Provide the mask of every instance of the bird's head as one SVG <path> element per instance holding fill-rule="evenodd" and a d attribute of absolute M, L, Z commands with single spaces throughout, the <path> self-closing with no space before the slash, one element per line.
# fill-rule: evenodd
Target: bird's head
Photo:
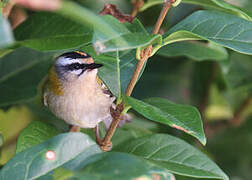
<path fill-rule="evenodd" d="M 103 66 L 102 64 L 98 64 L 94 62 L 93 58 L 88 54 L 84 52 L 80 51 L 75 51 L 71 52 L 68 52 L 63 54 L 56 58 L 56 60 L 54 66 L 55 71 L 57 74 L 59 78 L 66 80 L 73 80 L 81 78 L 88 75 L 96 76 L 97 72 L 97 69 Z"/>

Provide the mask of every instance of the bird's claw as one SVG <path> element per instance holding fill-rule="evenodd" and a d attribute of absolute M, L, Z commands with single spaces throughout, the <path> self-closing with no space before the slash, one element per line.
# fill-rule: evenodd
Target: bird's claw
<path fill-rule="evenodd" d="M 102 151 L 105 152 L 113 150 L 112 149 L 112 142 L 104 143 L 102 142 L 99 144 Z"/>

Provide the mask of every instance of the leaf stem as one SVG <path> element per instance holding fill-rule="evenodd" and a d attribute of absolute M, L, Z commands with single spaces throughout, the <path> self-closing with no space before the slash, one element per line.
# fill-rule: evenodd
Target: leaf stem
<path fill-rule="evenodd" d="M 117 76 L 118 80 L 117 78 L 118 84 L 118 95 L 116 105 L 117 103 L 117 105 L 121 103 L 121 87 L 120 72 L 120 64 L 119 51 L 116 51 L 116 55 L 117 67 L 117 72 L 118 70 L 117 74 L 119 74 Z"/>

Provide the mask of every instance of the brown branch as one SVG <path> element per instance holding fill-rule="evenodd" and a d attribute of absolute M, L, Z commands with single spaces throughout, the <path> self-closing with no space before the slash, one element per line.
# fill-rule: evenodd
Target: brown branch
<path fill-rule="evenodd" d="M 106 151 L 110 151 L 112 148 L 112 144 L 111 140 L 113 135 L 114 134 L 117 127 L 121 119 L 121 114 L 124 108 L 124 104 L 122 103 L 121 103 L 117 105 L 116 109 L 113 109 L 111 106 L 111 114 L 113 118 L 113 120 L 103 140 L 100 144 L 101 149 L 106 152 Z"/>
<path fill-rule="evenodd" d="M 148 59 L 152 51 L 152 46 L 149 46 L 141 52 L 141 59 L 139 60 L 138 61 L 136 68 L 130 81 L 126 90 L 125 94 L 128 96 L 130 96 L 135 86 L 142 69 L 145 63 Z"/>
<path fill-rule="evenodd" d="M 234 114 L 234 116 L 230 121 L 230 123 L 234 126 L 238 126 L 242 124 L 244 120 L 244 118 L 242 116 L 245 111 L 246 111 L 249 106 L 252 99 L 252 93 L 250 94 L 249 94 L 247 98 L 243 101 L 239 108 L 238 108 Z"/>
<path fill-rule="evenodd" d="M 144 5 L 144 1 L 142 0 L 132 0 L 132 4 L 133 8 L 131 14 L 132 17 L 134 18 L 137 14 L 138 13 L 140 8 Z"/>
<path fill-rule="evenodd" d="M 110 151 L 112 147 L 111 139 L 121 119 L 121 114 L 124 108 L 124 106 L 121 102 L 116 108 L 115 110 L 111 108 L 111 112 L 113 119 L 109 129 L 106 134 L 105 137 L 101 143 L 98 142 L 100 146 L 103 151 Z M 139 60 L 136 68 L 128 86 L 125 95 L 130 96 L 134 88 L 139 77 L 140 73 L 143 68 L 144 65 L 150 56 L 150 55 L 152 51 L 152 46 L 148 46 L 146 49 L 142 50 L 140 60 Z M 159 31 L 162 23 L 164 19 L 174 0 L 168 1 L 166 0 L 163 5 L 163 8 L 157 21 L 153 31 L 153 34 L 157 34 Z"/>
<path fill-rule="evenodd" d="M 152 46 L 149 46 L 141 52 L 141 58 L 138 62 L 137 66 L 132 77 L 125 93 L 128 96 L 130 96 L 135 86 L 142 69 L 145 63 L 148 59 L 152 51 Z M 166 1 L 163 6 L 163 8 L 157 21 L 154 28 L 153 33 L 153 34 L 157 34 L 159 31 L 162 23 L 168 11 L 172 5 L 172 3 L 168 1 Z"/>
<path fill-rule="evenodd" d="M 153 32 L 153 34 L 158 34 L 159 31 L 163 21 L 168 11 L 172 5 L 175 1 L 176 0 L 166 0 L 163 5 L 163 7 L 159 17 L 155 25 Z"/>
<path fill-rule="evenodd" d="M 114 17 L 122 23 L 128 22 L 132 23 L 132 22 L 134 18 L 130 15 L 122 13 L 119 9 L 117 9 L 116 5 L 110 4 L 105 4 L 104 7 L 104 9 L 98 14 L 103 15 L 110 15 Z"/>

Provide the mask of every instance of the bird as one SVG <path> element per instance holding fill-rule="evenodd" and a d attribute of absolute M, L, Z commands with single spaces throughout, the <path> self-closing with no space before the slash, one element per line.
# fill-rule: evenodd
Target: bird
<path fill-rule="evenodd" d="M 63 120 L 74 127 L 87 128 L 96 128 L 100 122 L 104 122 L 107 128 L 112 121 L 112 117 L 110 111 L 114 104 L 115 98 L 104 83 L 97 74 L 99 69 L 104 65 L 95 63 L 93 58 L 88 54 L 82 51 L 73 51 L 64 53 L 56 58 L 52 66 L 49 70 L 48 75 L 42 89 L 42 100 L 45 106 L 47 106 L 55 116 Z"/>

